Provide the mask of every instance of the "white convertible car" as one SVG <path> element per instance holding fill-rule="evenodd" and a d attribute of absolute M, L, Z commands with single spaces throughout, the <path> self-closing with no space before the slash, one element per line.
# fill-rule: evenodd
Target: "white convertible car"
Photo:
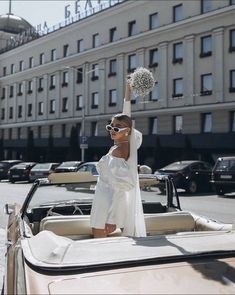
<path fill-rule="evenodd" d="M 154 202 L 147 202 L 143 200 L 143 206 L 148 237 L 140 238 L 124 237 L 118 229 L 107 238 L 93 240 L 89 223 L 89 217 L 92 199 L 92 194 L 86 194 L 90 187 L 93 192 L 96 180 L 93 175 L 73 173 L 64 174 L 60 173 L 50 176 L 49 180 L 39 180 L 34 183 L 21 208 L 18 204 L 13 206 L 6 204 L 5 209 L 9 217 L 7 237 L 6 269 L 3 290 L 3 294 L 220 294 L 235 294 L 235 235 L 234 224 L 224 224 L 181 210 L 179 199 L 171 179 L 166 178 L 166 196 L 162 196 Z M 156 180 L 152 175 L 139 176 L 141 185 L 155 184 Z M 85 183 L 86 190 L 82 190 Z"/>

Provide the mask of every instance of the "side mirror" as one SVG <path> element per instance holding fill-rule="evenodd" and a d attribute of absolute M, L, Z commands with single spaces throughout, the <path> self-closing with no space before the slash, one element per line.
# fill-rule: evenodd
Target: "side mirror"
<path fill-rule="evenodd" d="M 6 204 L 5 203 L 4 209 L 4 213 L 8 215 L 9 215 L 14 211 L 13 206 L 14 205 Z"/>

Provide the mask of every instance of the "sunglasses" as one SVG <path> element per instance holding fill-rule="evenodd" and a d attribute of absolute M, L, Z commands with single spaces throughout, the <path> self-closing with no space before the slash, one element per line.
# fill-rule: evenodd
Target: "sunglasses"
<path fill-rule="evenodd" d="M 117 133 L 122 131 L 128 128 L 128 127 L 121 128 L 117 127 L 114 127 L 110 125 L 106 125 L 106 130 L 109 131 L 113 131 Z"/>

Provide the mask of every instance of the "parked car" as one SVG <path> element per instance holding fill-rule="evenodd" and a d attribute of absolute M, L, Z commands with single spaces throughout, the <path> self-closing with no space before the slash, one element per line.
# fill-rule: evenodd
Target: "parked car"
<path fill-rule="evenodd" d="M 56 167 L 58 167 L 59 163 L 38 163 L 31 169 L 30 173 L 29 178 L 31 182 L 37 179 L 42 178 L 46 178 L 53 172 L 54 172 Z"/>
<path fill-rule="evenodd" d="M 233 157 L 219 157 L 216 162 L 214 166 L 212 171 L 211 182 L 215 190 L 218 195 L 223 195 L 227 193 L 235 192 L 235 156 Z"/>
<path fill-rule="evenodd" d="M 199 161 L 191 160 L 193 161 L 186 160 L 188 161 L 182 161 L 174 162 L 156 171 L 155 174 L 159 180 L 159 189 L 164 192 L 165 187 L 164 178 L 170 176 L 173 180 L 176 188 L 180 188 L 185 190 L 189 193 L 193 194 L 199 191 L 208 191 L 212 190 L 210 182 L 211 177 L 212 167 L 209 163 L 203 161 Z"/>
<path fill-rule="evenodd" d="M 147 236 L 143 238 L 123 237 L 120 228 L 105 239 L 93 239 L 90 224 L 90 214 L 92 198 L 76 191 L 65 190 L 66 185 L 71 183 L 71 175 L 77 175 L 77 180 L 73 179 L 75 183 L 79 182 L 79 173 L 52 173 L 48 179 L 42 179 L 34 183 L 22 206 L 17 203 L 13 206 L 6 204 L 5 211 L 9 216 L 7 230 L 6 249 L 6 263 L 4 278 L 3 294 L 131 294 L 218 294 L 235 294 L 234 278 L 235 260 L 235 232 L 231 224 L 224 224 L 205 217 L 198 216 L 188 211 L 181 211 L 177 192 L 174 188 L 171 180 L 167 180 L 167 186 L 171 187 L 164 196 L 155 202 L 148 202 L 143 199 L 143 209 L 145 217 Z M 54 182 L 50 179 L 53 174 Z"/>
<path fill-rule="evenodd" d="M 0 161 L 0 180 L 7 179 L 8 179 L 8 170 L 13 166 L 17 164 L 23 162 L 20 160 L 2 160 L 4 161 Z"/>
<path fill-rule="evenodd" d="M 56 167 L 55 171 L 56 173 L 67 172 L 73 172 L 77 171 L 78 167 L 84 162 L 81 161 L 64 161 L 66 162 L 62 162 L 58 167 Z"/>
<path fill-rule="evenodd" d="M 86 162 L 82 164 L 78 167 L 77 172 L 91 172 L 92 175 L 98 175 L 98 172 L 96 168 L 98 162 L 96 161 L 94 162 Z"/>
<path fill-rule="evenodd" d="M 17 181 L 28 181 L 31 179 L 29 178 L 30 170 L 37 164 L 34 162 L 24 162 L 20 163 L 11 167 L 8 172 L 8 178 L 11 183 L 13 183 Z"/>

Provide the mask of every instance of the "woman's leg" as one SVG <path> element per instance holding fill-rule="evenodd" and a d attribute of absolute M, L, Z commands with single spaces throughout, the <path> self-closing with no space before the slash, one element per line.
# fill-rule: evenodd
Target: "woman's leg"
<path fill-rule="evenodd" d="M 92 228 L 93 237 L 96 238 L 103 238 L 107 237 L 107 234 L 105 229 L 102 229 Z"/>

